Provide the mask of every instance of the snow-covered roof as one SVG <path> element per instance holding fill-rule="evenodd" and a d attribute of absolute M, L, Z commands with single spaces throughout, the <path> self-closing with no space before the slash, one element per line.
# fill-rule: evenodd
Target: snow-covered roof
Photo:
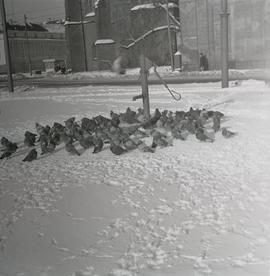
<path fill-rule="evenodd" d="M 157 5 L 155 5 L 152 3 L 147 3 L 149 4 L 145 4 L 134 6 L 135 7 L 131 8 L 131 11 L 142 9 L 153 9 L 157 7 Z M 178 7 L 177 4 L 173 3 L 169 3 L 168 6 L 169 8 L 173 8 Z M 166 7 L 167 6 L 163 4 L 163 5 L 160 6 Z"/>
<path fill-rule="evenodd" d="M 95 12 L 91 12 L 89 13 L 88 13 L 84 16 L 86 17 L 90 17 L 95 16 Z"/>
<path fill-rule="evenodd" d="M 92 21 L 65 21 L 64 26 L 69 25 L 78 25 L 82 23 L 84 24 L 94 22 Z"/>
<path fill-rule="evenodd" d="M 97 40 L 95 43 L 95 45 L 106 44 L 111 44 L 115 43 L 115 41 L 111 39 L 99 39 L 101 40 Z"/>
<path fill-rule="evenodd" d="M 152 9 L 156 7 L 155 5 L 154 7 L 154 5 L 150 3 L 151 4 L 146 4 L 134 6 L 135 7 L 131 8 L 131 11 L 142 9 Z"/>

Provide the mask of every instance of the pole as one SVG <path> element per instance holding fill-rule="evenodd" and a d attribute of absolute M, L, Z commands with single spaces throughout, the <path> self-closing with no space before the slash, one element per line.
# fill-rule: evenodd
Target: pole
<path fill-rule="evenodd" d="M 211 36 L 213 53 L 214 61 L 214 68 L 215 70 L 217 66 L 216 65 L 216 49 L 215 44 L 216 46 L 215 39 L 215 21 L 214 8 L 212 4 L 211 11 L 211 27 L 212 25 L 211 32 Z"/>
<path fill-rule="evenodd" d="M 149 99 L 148 82 L 148 78 L 147 74 L 148 72 L 146 68 L 145 59 L 145 57 L 142 53 L 140 56 L 141 78 L 142 94 L 143 104 L 144 116 L 147 121 L 151 120 L 150 119 L 150 103 Z"/>
<path fill-rule="evenodd" d="M 3 31 L 4 42 L 5 48 L 5 53 L 7 66 L 8 74 L 8 87 L 10 92 L 14 92 L 14 88 L 12 74 L 12 67 L 11 62 L 10 49 L 8 37 L 8 32 L 7 28 L 6 19 L 5 5 L 4 0 L 0 0 L 1 15 L 2 19 Z"/>
<path fill-rule="evenodd" d="M 183 39 L 182 26 L 182 17 L 181 8 L 181 4 L 180 0 L 179 0 L 178 7 L 179 5 L 178 9 L 179 7 L 179 16 L 180 30 L 180 45 L 184 44 L 183 43 Z"/>
<path fill-rule="evenodd" d="M 197 0 L 193 0 L 195 1 L 195 20 L 196 36 L 196 44 L 198 56 L 197 55 L 198 66 L 200 70 L 200 62 L 199 47 L 199 38 L 198 23 L 198 5 Z"/>
<path fill-rule="evenodd" d="M 84 59 L 85 67 L 85 71 L 89 71 L 88 70 L 87 56 L 86 49 L 85 32 L 85 31 L 83 19 L 82 2 L 82 0 L 79 0 L 80 12 L 80 18 L 82 33 L 83 45 Z"/>
<path fill-rule="evenodd" d="M 228 50 L 229 46 L 228 39 L 228 15 L 229 17 L 228 9 L 228 5 L 227 0 L 221 0 L 221 63 L 222 83 L 222 88 L 226 88 L 229 86 L 228 82 L 229 78 L 228 65 Z"/>
<path fill-rule="evenodd" d="M 169 46 L 170 55 L 171 63 L 171 68 L 173 72 L 174 69 L 174 60 L 173 56 L 172 43 L 171 34 L 170 27 L 170 23 L 169 8 L 168 0 L 166 0 L 166 4 L 167 16 L 168 34 Z"/>
<path fill-rule="evenodd" d="M 25 31 L 26 43 L 27 51 L 28 63 L 30 75 L 32 76 L 32 65 L 30 53 L 29 39 L 28 36 L 27 22 L 27 18 L 25 14 L 24 16 Z"/>
<path fill-rule="evenodd" d="M 206 9 L 207 25 L 207 30 L 208 46 L 208 56 L 210 61 L 211 56 L 210 41 L 210 35 L 209 24 L 210 26 L 209 19 L 209 5 L 208 0 L 206 0 Z"/>

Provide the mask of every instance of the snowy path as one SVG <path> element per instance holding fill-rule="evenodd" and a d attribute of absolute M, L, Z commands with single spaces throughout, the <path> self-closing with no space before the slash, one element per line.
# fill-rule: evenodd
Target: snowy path
<path fill-rule="evenodd" d="M 158 150 L 153 154 L 135 151 L 122 156 L 114 156 L 107 149 L 96 155 L 87 150 L 79 157 L 69 157 L 64 149 L 29 164 L 22 163 L 23 154 L 0 162 L 0 275 L 51 276 L 85 275 L 139 276 L 166 275 L 170 276 L 213 275 L 269 275 L 270 251 L 270 130 L 269 126 L 270 110 L 270 90 L 263 82 L 247 81 L 240 86 L 221 90 L 218 84 L 192 84 L 170 86 L 182 92 L 183 101 L 179 103 L 172 100 L 167 92 L 158 86 L 150 86 L 152 108 L 178 110 L 204 106 L 224 112 L 226 117 L 222 125 L 238 132 L 237 136 L 231 139 L 224 139 L 218 132 L 214 143 L 200 143 L 191 135 L 187 141 L 174 141 L 174 146 Z M 25 129 L 34 130 L 34 121 L 52 125 L 54 121 L 61 121 L 75 115 L 78 120 L 85 116 L 89 117 L 99 114 L 108 116 L 110 110 L 123 111 L 127 106 L 138 108 L 142 102 L 132 102 L 131 98 L 139 93 L 139 87 L 84 87 L 82 88 L 40 89 L 8 95 L 2 92 L 0 100 L 0 135 L 21 142 Z"/>

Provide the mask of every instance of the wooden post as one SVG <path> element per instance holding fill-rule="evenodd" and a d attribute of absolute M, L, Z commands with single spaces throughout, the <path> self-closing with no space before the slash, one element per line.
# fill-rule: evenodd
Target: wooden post
<path fill-rule="evenodd" d="M 30 75 L 32 76 L 32 65 L 30 53 L 29 39 L 28 35 L 27 22 L 27 18 L 25 14 L 24 16 L 25 32 L 26 43 L 27 45 L 26 44 L 27 49 L 27 53 L 28 63 Z"/>
<path fill-rule="evenodd" d="M 171 31 L 169 11 L 169 7 L 168 0 L 166 0 L 166 4 L 167 16 L 168 34 L 169 49 L 171 62 L 171 68 L 173 72 L 174 69 L 174 60 L 172 46 Z"/>
<path fill-rule="evenodd" d="M 143 54 L 141 54 L 140 57 L 140 62 L 141 72 L 140 70 L 141 76 L 142 95 L 143 103 L 144 116 L 147 121 L 151 120 L 150 119 L 150 104 L 149 100 L 148 83 L 148 75 L 147 77 L 148 70 L 146 69 L 145 58 Z"/>
<path fill-rule="evenodd" d="M 205 7 L 206 7 L 206 11 L 207 25 L 207 30 L 208 46 L 208 58 L 210 62 L 211 56 L 210 41 L 210 35 L 209 24 L 210 26 L 209 19 L 209 4 L 208 0 L 206 0 Z"/>
<path fill-rule="evenodd" d="M 10 51 L 8 36 L 8 33 L 6 21 L 6 16 L 4 0 L 0 0 L 0 5 L 2 21 L 3 29 L 3 33 L 5 49 L 5 54 L 7 66 L 8 74 L 8 87 L 10 92 L 14 92 L 14 88 L 12 74 L 12 69 Z"/>
<path fill-rule="evenodd" d="M 82 34 L 83 44 L 84 59 L 85 67 L 85 71 L 88 71 L 87 54 L 86 49 L 85 29 L 84 26 L 84 19 L 82 7 L 82 0 L 79 0 L 80 12 L 80 18 Z"/>
<path fill-rule="evenodd" d="M 228 15 L 229 17 L 228 8 L 228 4 L 227 0 L 221 0 L 221 49 L 221 63 L 222 83 L 222 88 L 227 88 L 229 85 L 229 79 L 228 60 L 228 50 L 229 46 L 228 39 Z"/>
<path fill-rule="evenodd" d="M 197 0 L 193 0 L 196 2 L 194 2 L 195 8 L 195 21 L 196 37 L 196 42 L 197 54 L 198 70 L 200 70 L 200 59 L 199 42 L 199 32 L 198 27 L 199 29 L 198 22 L 198 4 Z"/>

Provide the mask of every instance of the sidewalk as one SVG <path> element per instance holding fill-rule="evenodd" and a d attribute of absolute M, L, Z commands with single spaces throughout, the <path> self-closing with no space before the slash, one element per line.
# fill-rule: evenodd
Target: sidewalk
<path fill-rule="evenodd" d="M 140 71 L 138 67 L 133 69 L 127 69 L 126 74 L 120 75 L 111 71 L 97 71 L 73 73 L 65 75 L 51 74 L 34 75 L 30 76 L 30 74 L 18 74 L 14 75 L 14 80 L 16 85 L 27 84 L 41 86 L 74 86 L 97 85 L 140 85 Z M 194 83 L 217 82 L 221 80 L 221 71 L 202 71 L 204 72 L 197 71 L 187 72 L 171 71 L 171 67 L 166 66 L 156 68 L 158 72 L 165 82 L 169 84 Z M 270 81 L 270 69 L 259 69 L 237 70 L 229 70 L 229 81 L 253 79 Z M 152 68 L 149 71 L 149 84 L 159 84 L 161 83 Z M 2 76 L 0 82 L 4 87 L 6 84 L 6 76 Z"/>

